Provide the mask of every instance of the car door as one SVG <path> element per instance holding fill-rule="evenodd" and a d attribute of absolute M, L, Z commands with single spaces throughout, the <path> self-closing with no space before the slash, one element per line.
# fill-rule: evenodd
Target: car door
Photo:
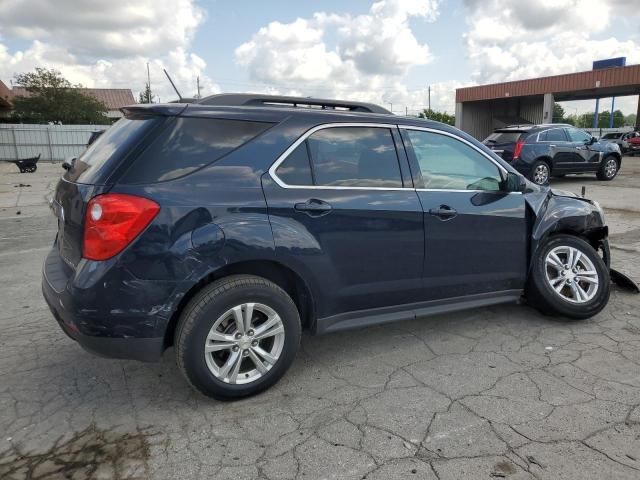
<path fill-rule="evenodd" d="M 344 123 L 324 125 L 313 128 L 294 143 L 262 178 L 278 258 L 315 283 L 317 316 L 321 318 L 354 311 L 411 303 L 419 300 L 422 293 L 422 271 L 424 252 L 424 240 L 422 208 L 412 183 L 404 150 L 396 148 L 396 143 L 402 145 L 397 127 L 393 125 Z"/>
<path fill-rule="evenodd" d="M 551 167 L 553 172 L 560 172 L 570 170 L 572 165 L 579 161 L 576 157 L 576 152 L 569 140 L 564 128 L 557 127 L 544 130 L 538 133 L 536 140 L 536 144 L 545 146 L 547 150 L 541 150 L 541 152 L 546 151 L 552 162 Z"/>
<path fill-rule="evenodd" d="M 527 252 L 527 234 L 524 196 L 519 192 L 508 193 L 501 190 L 507 171 L 479 147 L 455 134 L 427 128 L 402 127 L 402 133 L 412 170 L 417 171 L 420 183 L 417 190 L 424 211 L 425 235 L 424 286 L 425 300 L 435 300 L 479 294 L 517 291 L 523 288 L 526 274 Z"/>
<path fill-rule="evenodd" d="M 572 146 L 575 151 L 575 156 L 576 160 L 572 168 L 573 171 L 595 171 L 598 169 L 601 156 L 601 152 L 597 145 L 592 143 L 592 136 L 585 131 L 574 128 L 567 128 L 566 131 Z"/>

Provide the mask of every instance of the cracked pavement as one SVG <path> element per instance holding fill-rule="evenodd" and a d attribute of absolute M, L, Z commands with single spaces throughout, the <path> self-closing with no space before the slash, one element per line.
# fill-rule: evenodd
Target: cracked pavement
<path fill-rule="evenodd" d="M 275 387 L 256 397 L 230 403 L 215 402 L 193 391 L 178 373 L 171 350 L 158 365 L 103 359 L 88 354 L 61 332 L 40 294 L 40 268 L 55 234 L 55 221 L 45 203 L 61 172 L 60 165 L 42 164 L 35 174 L 19 174 L 13 165 L 0 166 L 0 479 L 102 478 L 107 479 L 387 479 L 640 479 L 640 298 L 614 286 L 609 306 L 592 320 L 572 322 L 546 317 L 527 306 L 509 304 L 318 337 L 303 336 L 301 350 L 291 370 Z M 614 266 L 640 279 L 640 158 L 625 158 L 619 177 L 609 183 L 573 175 L 553 182 L 555 188 L 577 191 L 587 184 L 587 194 L 605 206 L 610 226 Z"/>

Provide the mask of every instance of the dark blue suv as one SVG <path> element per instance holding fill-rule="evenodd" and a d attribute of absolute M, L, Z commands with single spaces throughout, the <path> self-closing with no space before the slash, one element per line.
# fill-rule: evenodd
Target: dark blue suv
<path fill-rule="evenodd" d="M 598 140 L 587 132 L 567 124 L 545 124 L 541 125 L 516 125 L 497 129 L 482 142 L 531 181 L 539 185 L 547 184 L 551 176 L 561 177 L 567 174 L 595 173 L 599 180 L 609 181 L 615 177 L 621 166 L 622 156 L 620 148 L 616 143 Z"/>
<path fill-rule="evenodd" d="M 395 116 L 376 105 L 302 98 L 218 94 L 193 104 L 137 105 L 124 109 L 124 116 L 70 165 L 57 187 L 51 206 L 58 219 L 58 235 L 44 265 L 43 294 L 62 329 L 87 350 L 110 357 L 156 361 L 172 345 L 179 365 L 189 382 L 206 395 L 228 399 L 254 394 L 274 384 L 290 366 L 298 349 L 303 328 L 316 334 L 525 299 L 545 313 L 580 319 L 597 314 L 609 299 L 609 253 L 604 215 L 597 203 L 532 184 L 482 144 L 457 129 L 436 122 Z"/>

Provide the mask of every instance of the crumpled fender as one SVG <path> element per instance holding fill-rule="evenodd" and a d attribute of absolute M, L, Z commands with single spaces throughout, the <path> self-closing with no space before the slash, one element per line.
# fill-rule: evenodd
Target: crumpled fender
<path fill-rule="evenodd" d="M 542 188 L 523 194 L 531 216 L 531 239 L 530 258 L 534 258 L 538 249 L 546 240 L 549 236 L 558 233 L 569 233 L 586 237 L 595 242 L 606 239 L 608 235 L 608 231 L 602 211 L 594 202 L 579 197 L 571 193 L 556 191 L 546 188 Z M 605 263 L 609 264 L 608 257 Z"/>

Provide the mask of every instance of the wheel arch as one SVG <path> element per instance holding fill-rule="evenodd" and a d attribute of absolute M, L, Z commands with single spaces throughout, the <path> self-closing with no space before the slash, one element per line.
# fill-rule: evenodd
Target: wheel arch
<path fill-rule="evenodd" d="M 553 160 L 550 156 L 546 155 L 542 155 L 534 159 L 533 164 L 534 164 L 539 161 L 546 163 L 549 168 L 549 173 L 551 174 L 553 170 Z"/>
<path fill-rule="evenodd" d="M 273 282 L 281 288 L 291 297 L 299 311 L 303 328 L 311 328 L 315 319 L 315 304 L 311 289 L 301 276 L 290 268 L 276 261 L 270 260 L 246 260 L 225 265 L 208 274 L 190 288 L 183 296 L 168 323 L 164 335 L 164 347 L 167 348 L 173 345 L 176 326 L 185 307 L 188 303 L 202 288 L 211 283 L 231 275 L 246 274 L 261 277 Z"/>

